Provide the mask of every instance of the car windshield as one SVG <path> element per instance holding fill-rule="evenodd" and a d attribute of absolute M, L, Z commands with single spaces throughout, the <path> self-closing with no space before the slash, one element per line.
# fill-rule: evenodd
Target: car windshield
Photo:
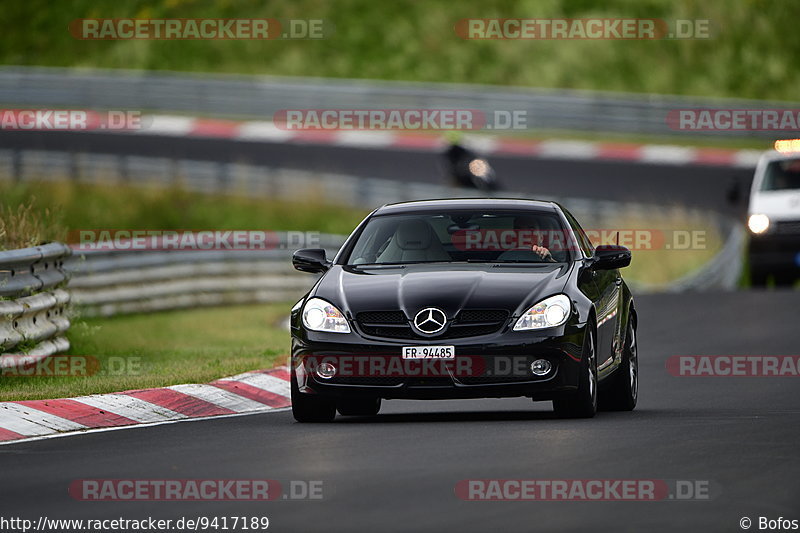
<path fill-rule="evenodd" d="M 761 191 L 773 191 L 795 189 L 800 189 L 800 159 L 788 159 L 790 160 L 775 161 L 770 163 L 767 167 L 761 186 Z"/>
<path fill-rule="evenodd" d="M 501 263 L 555 263 L 569 261 L 572 238 L 555 213 L 546 211 L 505 211 L 460 210 L 447 212 L 386 215 L 375 215 L 366 225 L 349 253 L 346 265 L 374 265 L 449 262 Z"/>

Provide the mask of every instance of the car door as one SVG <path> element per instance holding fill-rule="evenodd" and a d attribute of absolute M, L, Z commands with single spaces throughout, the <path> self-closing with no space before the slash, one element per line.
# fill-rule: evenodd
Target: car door
<path fill-rule="evenodd" d="M 617 269 L 612 270 L 602 270 L 596 271 L 595 280 L 598 289 L 599 297 L 596 307 L 598 330 L 598 370 L 601 371 L 613 362 L 614 346 L 616 335 L 622 279 Z"/>
<path fill-rule="evenodd" d="M 594 291 L 584 293 L 594 301 L 597 323 L 597 362 L 599 371 L 610 365 L 613 361 L 616 332 L 622 280 L 619 270 L 594 270 L 589 273 L 587 283 L 594 285 Z M 580 247 L 586 257 L 591 257 L 594 252 L 594 247 L 585 232 L 575 218 L 565 210 L 565 214 L 578 239 Z"/>

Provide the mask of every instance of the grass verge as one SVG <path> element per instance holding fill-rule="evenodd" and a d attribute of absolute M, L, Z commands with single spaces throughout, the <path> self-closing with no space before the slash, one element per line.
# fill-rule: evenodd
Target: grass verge
<path fill-rule="evenodd" d="M 57 182 L 30 182 L 18 183 L 0 182 L 0 215 L 3 208 L 11 212 L 22 206 L 30 206 L 35 215 L 53 211 L 57 214 L 61 230 L 54 238 L 65 239 L 71 231 L 97 229 L 180 230 L 292 230 L 342 234 L 349 233 L 369 211 L 325 205 L 321 201 L 293 202 L 248 197 L 244 195 L 212 195 L 189 192 L 178 187 L 166 188 L 125 186 L 120 184 L 100 185 L 61 181 Z"/>
<path fill-rule="evenodd" d="M 35 196 L 30 195 L 20 203 L 8 203 L 0 202 L 0 250 L 9 250 L 34 246 L 63 238 L 64 233 L 57 216 L 49 208 L 39 209 L 34 209 Z"/>
<path fill-rule="evenodd" d="M 204 383 L 223 377 L 252 370 L 268 368 L 285 362 L 290 346 L 289 333 L 278 325 L 288 314 L 291 303 L 183 310 L 159 313 L 76 320 L 69 333 L 72 346 L 69 354 L 82 361 L 92 361 L 84 366 L 98 371 L 90 376 L 5 376 L 0 379 L 0 401 L 71 397 L 88 394 L 116 392 L 133 389 L 160 387 L 183 383 Z"/>
<path fill-rule="evenodd" d="M 607 221 L 607 227 L 619 230 L 621 237 L 620 243 L 632 249 L 632 264 L 622 271 L 623 276 L 634 283 L 640 283 L 653 288 L 658 288 L 695 271 L 712 259 L 722 248 L 725 238 L 706 216 L 696 211 L 678 207 L 674 207 L 667 211 L 648 214 L 648 216 L 622 213 L 611 220 Z M 613 240 L 606 239 L 603 243 L 593 239 L 594 244 L 614 244 Z"/>

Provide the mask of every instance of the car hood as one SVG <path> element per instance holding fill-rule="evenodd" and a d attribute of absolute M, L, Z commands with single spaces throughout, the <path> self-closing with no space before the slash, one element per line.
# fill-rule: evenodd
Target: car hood
<path fill-rule="evenodd" d="M 441 308 L 450 319 L 463 309 L 503 309 L 515 314 L 521 313 L 541 299 L 563 291 L 570 266 L 566 264 L 514 265 L 494 266 L 490 264 L 456 266 L 427 264 L 396 267 L 367 267 L 335 266 L 322 278 L 313 294 L 330 301 L 350 317 L 363 311 L 403 310 L 409 318 L 426 307 Z"/>
<path fill-rule="evenodd" d="M 800 190 L 794 190 L 774 191 L 760 191 L 751 198 L 749 209 L 749 214 L 758 213 L 765 214 L 772 220 L 795 220 L 800 219 Z"/>

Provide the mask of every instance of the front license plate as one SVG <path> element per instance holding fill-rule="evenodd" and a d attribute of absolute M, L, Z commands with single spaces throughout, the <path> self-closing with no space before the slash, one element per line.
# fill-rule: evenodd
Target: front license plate
<path fill-rule="evenodd" d="M 410 347 L 402 347 L 402 359 L 455 359 L 454 346 L 414 346 Z"/>

